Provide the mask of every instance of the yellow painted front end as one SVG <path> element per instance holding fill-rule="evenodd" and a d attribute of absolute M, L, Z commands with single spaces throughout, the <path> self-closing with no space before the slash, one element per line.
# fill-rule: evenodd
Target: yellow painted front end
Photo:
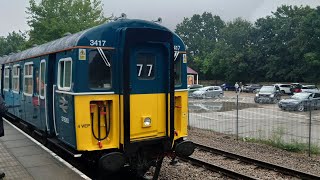
<path fill-rule="evenodd" d="M 77 151 L 90 151 L 106 149 L 119 148 L 119 131 L 120 133 L 119 124 L 119 95 L 87 95 L 83 96 L 74 96 L 75 106 L 75 117 L 76 139 Z M 110 131 L 108 137 L 99 143 L 97 139 L 95 139 L 93 135 L 93 131 L 97 137 L 98 131 L 98 107 L 94 104 L 97 102 L 108 102 L 110 107 L 107 107 L 106 116 L 110 119 L 110 124 L 106 124 L 104 115 L 101 115 L 100 120 L 100 127 L 101 137 L 105 137 L 106 133 L 106 126 L 110 125 Z M 93 116 L 93 125 L 94 129 L 92 130 L 92 124 L 91 119 Z"/>
<path fill-rule="evenodd" d="M 165 112 L 166 107 L 165 94 L 134 94 L 130 96 L 130 140 L 133 141 L 153 138 L 162 137 L 166 135 L 166 110 Z M 151 119 L 150 125 L 145 126 L 144 121 L 147 117 Z"/>
<path fill-rule="evenodd" d="M 76 96 L 74 97 L 75 105 L 75 117 L 76 139 L 77 151 L 90 151 L 108 149 L 120 149 L 120 144 L 124 143 L 123 114 L 123 96 L 115 95 L 94 95 Z M 136 141 L 149 140 L 160 137 L 166 136 L 166 125 L 170 123 L 169 113 L 170 109 L 165 103 L 165 94 L 135 94 L 130 96 L 130 141 Z M 175 112 L 174 127 L 175 131 L 174 140 L 187 136 L 188 116 L 188 91 L 182 91 L 180 92 L 175 92 Z M 107 138 L 101 141 L 100 146 L 97 139 L 93 136 L 92 127 L 92 111 L 93 113 L 93 130 L 96 135 L 98 134 L 98 114 L 97 106 L 92 106 L 92 103 L 101 101 L 104 102 L 109 102 L 110 111 L 106 112 L 110 120 L 110 124 L 105 124 L 104 117 L 100 116 L 100 125 L 101 137 L 106 136 L 105 126 L 110 125 L 110 132 Z M 151 124 L 145 127 L 144 120 L 147 117 L 151 119 Z M 168 108 L 168 122 L 166 123 L 166 106 Z"/>
<path fill-rule="evenodd" d="M 134 94 L 130 96 L 130 139 L 132 142 L 135 141 L 148 140 L 152 139 L 166 136 L 166 125 L 170 125 L 170 120 L 169 95 L 168 98 L 168 106 L 166 106 L 165 94 Z M 174 125 L 175 133 L 174 140 L 187 136 L 188 116 L 188 91 L 182 91 L 180 92 L 175 92 L 175 113 Z M 123 134 L 123 116 L 121 116 L 121 142 L 123 145 L 124 139 Z M 148 117 L 152 120 L 150 126 L 144 126 L 144 119 Z M 166 107 L 168 107 L 168 121 L 166 124 Z M 123 106 L 121 106 L 121 112 L 123 112 Z M 122 101 L 123 97 L 121 96 L 120 100 Z M 170 127 L 167 128 L 170 129 Z"/>

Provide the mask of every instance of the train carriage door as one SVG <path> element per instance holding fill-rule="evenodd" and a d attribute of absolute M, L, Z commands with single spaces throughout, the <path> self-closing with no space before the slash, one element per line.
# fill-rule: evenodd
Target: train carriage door
<path fill-rule="evenodd" d="M 6 103 L 8 106 L 12 106 L 14 105 L 13 102 L 13 93 L 11 88 L 11 84 L 10 80 L 12 75 L 11 74 L 11 69 L 12 67 L 8 65 L 6 65 L 4 69 L 4 77 L 3 90 L 4 98 L 6 102 Z M 9 112 L 13 114 L 14 114 L 14 112 L 13 108 L 9 108 L 8 111 Z"/>
<path fill-rule="evenodd" d="M 42 110 L 41 110 L 43 113 L 43 108 L 47 109 L 44 112 L 46 113 L 47 123 L 47 133 L 50 135 L 56 135 L 58 134 L 55 124 L 56 126 L 54 115 L 55 115 L 54 108 L 54 91 L 56 88 L 56 79 L 57 73 L 56 66 L 57 62 L 56 58 L 56 54 L 49 54 L 47 62 L 43 61 L 42 62 L 42 66 L 40 65 L 44 71 L 44 80 L 42 76 L 42 81 L 47 82 L 44 86 L 45 89 L 43 93 L 45 94 L 44 99 L 40 100 L 42 103 L 46 103 L 46 107 L 41 106 Z M 43 65 L 45 66 L 43 69 Z"/>
<path fill-rule="evenodd" d="M 173 54 L 171 48 L 173 51 L 172 35 L 171 33 L 164 31 L 152 29 L 133 29 L 126 29 L 126 41 L 123 66 L 124 81 L 123 85 L 124 89 L 124 139 L 125 147 L 141 140 L 151 140 L 162 139 L 166 142 L 169 138 L 169 126 L 173 121 L 173 111 L 169 111 L 172 105 L 169 101 L 173 102 L 174 81 L 169 78 L 171 73 L 173 72 Z"/>
<path fill-rule="evenodd" d="M 37 125 L 33 117 L 34 110 L 33 105 L 34 86 L 34 78 L 33 73 L 34 75 L 33 61 L 29 61 L 24 64 L 23 73 L 24 77 L 23 78 L 23 95 L 22 100 L 24 103 L 25 116 L 25 120 L 29 123 L 35 126 L 37 126 Z"/>
<path fill-rule="evenodd" d="M 14 64 L 12 70 L 12 89 L 14 98 L 13 100 L 15 115 L 20 118 L 24 119 L 23 112 L 22 113 L 23 106 L 21 102 L 21 96 L 20 79 L 20 72 L 21 72 L 20 68 L 20 64 Z"/>
<path fill-rule="evenodd" d="M 48 131 L 49 131 L 48 126 L 47 108 L 46 95 L 46 74 L 46 62 L 44 58 L 43 60 L 41 60 L 39 68 L 38 86 L 39 97 L 40 117 L 43 127 L 42 126 L 43 130 Z"/>

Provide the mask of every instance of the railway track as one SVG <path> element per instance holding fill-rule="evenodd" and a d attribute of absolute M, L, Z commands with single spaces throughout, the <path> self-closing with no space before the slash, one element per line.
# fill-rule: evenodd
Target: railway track
<path fill-rule="evenodd" d="M 280 173 L 286 175 L 299 178 L 302 179 L 320 179 L 320 177 L 315 175 L 296 170 L 288 168 L 283 166 L 277 165 L 251 158 L 236 154 L 219 149 L 205 146 L 200 144 L 195 143 L 196 148 L 201 151 L 209 152 L 213 154 L 220 155 L 226 158 L 235 160 L 249 164 L 251 164 L 258 168 L 261 168 L 266 169 Z M 232 178 L 239 179 L 259 179 L 256 177 L 254 177 L 243 174 L 217 165 L 210 164 L 206 162 L 199 159 L 190 157 L 188 158 L 179 158 L 184 161 L 187 161 L 195 165 L 204 167 L 212 171 L 218 172 Z"/>
<path fill-rule="evenodd" d="M 188 162 L 196 166 L 204 167 L 205 168 L 212 171 L 220 173 L 227 176 L 231 178 L 238 179 L 242 179 L 255 180 L 256 178 L 250 176 L 234 171 L 231 170 L 217 165 L 211 164 L 196 158 L 190 157 L 185 158 L 183 157 L 179 157 L 179 159 L 184 160 L 182 161 Z"/>

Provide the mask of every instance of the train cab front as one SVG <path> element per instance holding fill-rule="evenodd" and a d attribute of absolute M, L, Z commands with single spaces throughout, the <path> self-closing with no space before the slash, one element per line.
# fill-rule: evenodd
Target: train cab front
<path fill-rule="evenodd" d="M 130 161 L 130 164 L 143 171 L 155 162 L 162 162 L 163 157 L 168 154 L 175 154 L 183 156 L 188 156 L 192 154 L 194 150 L 194 146 L 192 142 L 182 140 L 187 134 L 187 115 L 188 91 L 183 91 L 175 92 L 175 78 L 183 79 L 184 72 L 186 77 L 186 64 L 183 60 L 183 54 L 179 58 L 175 58 L 174 45 L 174 35 L 171 31 L 147 28 L 126 28 L 122 33 L 124 38 L 123 51 L 122 72 L 123 80 L 122 84 L 123 90 L 120 100 L 122 104 L 122 109 L 121 113 L 123 118 L 121 121 L 123 122 L 122 140 L 124 152 Z"/>

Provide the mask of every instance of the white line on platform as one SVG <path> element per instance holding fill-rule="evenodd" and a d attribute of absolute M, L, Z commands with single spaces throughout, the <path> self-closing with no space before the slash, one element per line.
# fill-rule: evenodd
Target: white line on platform
<path fill-rule="evenodd" d="M 46 147 L 44 146 L 36 140 L 27 134 L 23 131 L 18 128 L 7 120 L 8 119 L 3 118 L 6 122 L 14 128 L 16 129 L 21 133 L 27 137 L 32 141 L 35 143 L 50 154 L 52 156 L 59 161 L 76 173 L 82 177 L 83 179 L 87 180 L 91 180 L 91 178 L 90 178 L 74 167 L 66 161 L 50 150 Z"/>

